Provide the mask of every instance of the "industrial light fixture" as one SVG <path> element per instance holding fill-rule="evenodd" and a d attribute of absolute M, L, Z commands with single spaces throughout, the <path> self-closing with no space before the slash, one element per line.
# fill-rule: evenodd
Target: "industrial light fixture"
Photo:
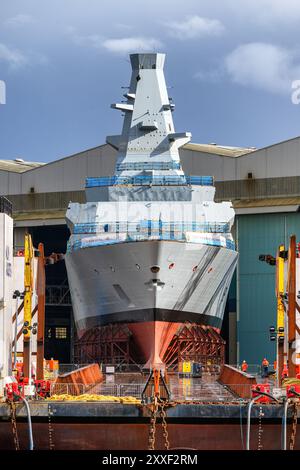
<path fill-rule="evenodd" d="M 271 255 L 267 254 L 269 255 L 262 254 L 260 255 L 259 256 L 259 261 L 263 261 L 270 265 L 275 266 L 276 264 L 276 258 Z"/>
<path fill-rule="evenodd" d="M 284 327 L 279 327 L 277 330 L 274 326 L 270 326 L 269 329 L 270 337 L 270 341 L 275 341 L 278 336 L 278 341 L 279 343 L 283 343 L 284 341 L 284 334 L 283 336 L 284 331 Z"/>
<path fill-rule="evenodd" d="M 13 299 L 15 299 L 21 296 L 21 294 L 19 290 L 15 290 L 13 294 Z"/>

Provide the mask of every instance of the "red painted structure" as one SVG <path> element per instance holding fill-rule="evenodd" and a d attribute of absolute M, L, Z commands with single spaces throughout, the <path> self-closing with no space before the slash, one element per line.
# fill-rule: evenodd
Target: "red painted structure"
<path fill-rule="evenodd" d="M 82 364 L 94 362 L 101 362 L 105 364 L 144 364 L 149 351 L 152 350 L 152 361 L 161 357 L 169 369 L 178 370 L 178 364 L 183 361 L 193 361 L 198 362 L 207 367 L 223 365 L 225 361 L 225 342 L 215 328 L 186 323 L 178 328 L 178 324 L 163 323 L 160 328 L 161 335 L 156 335 L 157 341 L 151 343 L 153 336 L 156 332 L 156 328 L 154 324 L 141 323 L 137 324 L 116 324 L 93 328 L 87 331 L 80 339 L 76 339 L 74 347 L 74 362 Z M 138 335 L 134 328 L 142 328 Z M 136 338 L 140 339 L 139 343 Z"/>

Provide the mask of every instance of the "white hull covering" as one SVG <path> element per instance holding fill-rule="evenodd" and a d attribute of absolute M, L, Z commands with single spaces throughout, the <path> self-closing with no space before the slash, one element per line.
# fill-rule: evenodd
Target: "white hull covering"
<path fill-rule="evenodd" d="M 172 241 L 140 241 L 83 248 L 66 255 L 66 260 L 73 305 L 75 321 L 79 332 L 95 326 L 118 322 L 124 323 L 163 320 L 170 322 L 180 322 L 189 321 L 221 327 L 227 294 L 236 263 L 237 253 L 226 248 L 201 244 Z M 159 266 L 160 270 L 155 275 L 149 269 L 154 266 Z"/>

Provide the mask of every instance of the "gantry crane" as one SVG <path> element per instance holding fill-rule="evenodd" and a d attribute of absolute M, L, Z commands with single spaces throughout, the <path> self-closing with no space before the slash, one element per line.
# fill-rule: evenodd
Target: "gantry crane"
<path fill-rule="evenodd" d="M 277 384 L 280 385 L 285 371 L 288 373 L 289 377 L 296 377 L 297 371 L 297 362 L 296 333 L 300 334 L 300 330 L 296 321 L 296 312 L 300 312 L 300 307 L 297 301 L 296 284 L 296 259 L 297 255 L 296 244 L 296 235 L 291 235 L 288 252 L 283 244 L 279 246 L 276 258 L 271 255 L 260 255 L 259 259 L 266 262 L 271 265 L 276 265 L 276 287 L 277 309 L 277 327 L 270 327 L 271 339 L 277 341 Z"/>
<path fill-rule="evenodd" d="M 24 300 L 20 308 L 20 312 L 24 307 L 24 317 L 22 330 L 16 336 L 14 342 L 15 344 L 19 337 L 23 333 L 23 373 L 24 377 L 31 377 L 31 335 L 37 333 L 37 348 L 36 371 L 36 380 L 43 380 L 44 376 L 44 341 L 45 319 L 45 266 L 48 264 L 53 264 L 62 260 L 65 256 L 61 253 L 53 253 L 48 256 L 44 256 L 44 247 L 43 243 L 39 243 L 38 250 L 34 250 L 31 235 L 26 232 L 24 244 L 24 252 L 22 249 L 22 255 L 24 255 Z M 34 257 L 37 256 L 37 265 L 36 286 L 34 286 Z M 37 295 L 37 305 L 32 311 L 32 296 L 35 291 Z M 32 319 L 37 310 L 37 323 L 32 324 Z M 16 315 L 12 319 L 16 321 Z"/>

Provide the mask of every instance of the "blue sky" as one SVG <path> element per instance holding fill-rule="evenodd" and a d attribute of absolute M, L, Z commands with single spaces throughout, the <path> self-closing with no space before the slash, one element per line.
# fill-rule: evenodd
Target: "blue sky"
<path fill-rule="evenodd" d="M 123 86 L 128 85 L 130 76 L 129 53 L 139 51 L 158 51 L 167 53 L 165 71 L 169 92 L 176 105 L 174 120 L 177 131 L 192 131 L 192 142 L 206 143 L 213 142 L 224 145 L 261 147 L 300 135 L 300 105 L 291 103 L 292 82 L 300 79 L 300 1 L 294 0 L 187 0 L 183 2 L 166 0 L 143 2 L 135 0 L 38 0 L 0 0 L 0 79 L 6 83 L 6 105 L 0 104 L 0 159 L 22 158 L 32 161 L 51 161 L 105 143 L 105 136 L 120 132 L 122 124 L 121 114 L 110 109 L 110 104 L 121 99 Z"/>

